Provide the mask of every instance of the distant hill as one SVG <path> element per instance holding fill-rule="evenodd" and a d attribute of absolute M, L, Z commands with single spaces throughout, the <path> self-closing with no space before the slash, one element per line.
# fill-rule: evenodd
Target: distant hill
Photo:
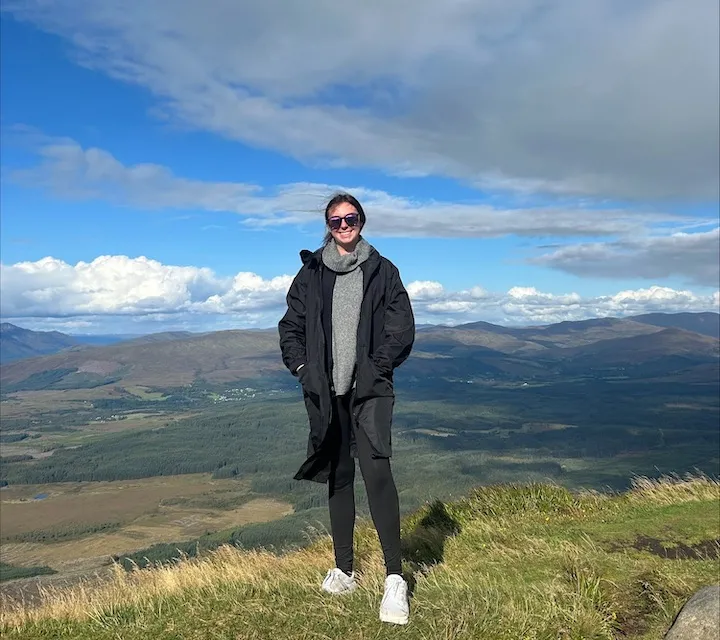
<path fill-rule="evenodd" d="M 591 344 L 604 340 L 645 335 L 660 331 L 657 327 L 627 319 L 609 318 L 599 318 L 580 321 L 566 321 L 542 327 L 532 327 L 513 330 L 513 335 L 519 338 L 532 341 L 547 347 L 553 347 L 568 348 Z"/>
<path fill-rule="evenodd" d="M 36 331 L 20 327 L 11 323 L 1 323 L 0 328 L 0 364 L 6 363 L 26 358 L 52 354 L 71 348 L 79 349 L 89 345 L 102 346 L 140 337 L 136 334 L 102 335 L 72 335 L 54 331 Z"/>
<path fill-rule="evenodd" d="M 590 344 L 602 340 L 653 333 L 662 330 L 659 327 L 626 319 L 610 318 L 598 318 L 581 321 L 566 321 L 549 325 L 526 327 L 506 327 L 485 322 L 476 322 L 463 324 L 452 327 L 441 326 L 427 327 L 418 332 L 418 341 L 422 343 L 435 342 L 456 342 L 468 345 L 483 346 L 507 353 L 541 350 L 545 348 L 559 347 L 563 348 Z"/>
<path fill-rule="evenodd" d="M 475 349 L 482 348 L 505 354 L 537 351 L 545 348 L 535 342 L 521 339 L 506 332 L 488 330 L 482 327 L 473 325 L 462 325 L 455 327 L 437 327 L 427 328 L 416 334 L 416 347 L 422 349 L 431 349 L 452 352 L 462 351 L 464 347 L 470 347 Z"/>
<path fill-rule="evenodd" d="M 87 345 L 102 346 L 135 339 L 142 337 L 142 334 L 71 334 L 72 337 L 82 344 Z"/>
<path fill-rule="evenodd" d="M 136 344 L 160 342 L 175 340 L 182 340 L 207 334 L 205 333 L 195 333 L 187 331 L 170 331 L 166 332 L 162 332 L 149 334 L 135 337 L 125 341 L 125 344 Z"/>
<path fill-rule="evenodd" d="M 455 326 L 453 329 L 479 331 L 507 335 L 526 340 L 531 340 L 547 346 L 579 346 L 579 344 L 588 344 L 600 339 L 610 339 L 616 337 L 638 335 L 652 333 L 661 328 L 677 328 L 720 339 L 720 314 L 712 312 L 688 313 L 653 313 L 622 318 L 612 317 L 595 318 L 579 321 L 565 321 L 548 325 L 525 327 L 507 327 L 485 322 L 474 322 Z M 429 326 L 422 331 L 429 331 L 449 328 Z"/>
<path fill-rule="evenodd" d="M 703 313 L 679 313 L 671 314 L 661 313 L 645 314 L 631 317 L 632 320 L 646 324 L 661 327 L 673 327 L 691 331 L 716 338 L 720 338 L 720 313 L 705 312 Z"/>
<path fill-rule="evenodd" d="M 120 381 L 124 383 L 168 387 L 188 384 L 198 378 L 212 382 L 222 382 L 253 377 L 282 370 L 277 331 L 252 331 L 230 330 L 198 335 L 183 339 L 137 340 L 106 346 L 67 350 L 51 355 L 8 363 L 0 369 L 0 383 L 13 386 L 26 379 L 30 388 L 71 388 L 92 387 Z"/>
<path fill-rule="evenodd" d="M 0 363 L 5 363 L 25 358 L 54 353 L 70 347 L 80 345 L 79 341 L 71 336 L 55 331 L 44 332 L 25 329 L 9 323 L 1 323 L 0 328 Z"/>
<path fill-rule="evenodd" d="M 507 327 L 482 321 L 476 321 L 478 322 L 466 323 L 454 327 L 457 329 L 461 329 L 479 331 L 485 331 L 491 333 L 505 334 L 514 335 L 518 328 Z"/>
<path fill-rule="evenodd" d="M 580 360 L 591 363 L 595 366 L 610 365 L 635 365 L 658 359 L 671 357 L 690 358 L 695 361 L 711 362 L 718 359 L 720 342 L 716 339 L 692 332 L 672 327 L 647 334 L 602 340 L 589 344 L 567 348 L 556 348 L 543 353 L 544 358 L 553 357 L 563 360 Z"/>

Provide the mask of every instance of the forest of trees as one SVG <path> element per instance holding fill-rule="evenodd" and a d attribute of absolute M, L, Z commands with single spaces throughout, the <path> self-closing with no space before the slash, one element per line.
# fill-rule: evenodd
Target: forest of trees
<path fill-rule="evenodd" d="M 41 575 L 50 575 L 55 574 L 58 572 L 45 565 L 39 566 L 21 567 L 0 561 L 0 582 L 21 578 L 31 577 Z"/>
<path fill-rule="evenodd" d="M 90 525 L 84 524 L 71 525 L 44 530 L 31 531 L 10 535 L 4 535 L 0 540 L 0 542 L 39 542 L 43 543 L 56 542 L 80 538 L 91 534 L 104 532 L 105 533 L 118 529 L 121 523 L 111 523 L 103 523 Z"/>
<path fill-rule="evenodd" d="M 720 447 L 717 425 L 718 412 L 709 399 L 711 390 L 675 385 L 672 395 L 661 397 L 649 393 L 646 385 L 621 388 L 586 383 L 556 385 L 552 388 L 512 390 L 480 389 L 466 390 L 443 402 L 400 394 L 394 424 L 395 463 L 401 475 L 419 471 L 425 478 L 435 459 L 447 457 L 446 468 L 433 479 L 436 487 L 447 491 L 516 474 L 517 478 L 545 477 L 576 485 L 594 480 L 563 471 L 562 459 L 591 459 L 610 463 L 621 454 L 635 454 L 639 469 L 650 468 L 672 450 L 677 457 L 678 465 L 704 465 L 711 472 L 711 453 Z M 58 449 L 50 457 L 34 461 L 3 460 L 0 481 L 11 484 L 113 480 L 203 472 L 213 473 L 216 478 L 249 478 L 254 492 L 285 498 L 297 508 L 318 507 L 323 499 L 309 483 L 298 483 L 291 478 L 304 459 L 308 428 L 304 408 L 298 397 L 288 396 L 268 400 L 234 403 L 218 408 L 206 408 L 200 416 L 167 423 L 163 428 L 110 434 L 77 448 Z M 696 403 L 705 403 L 709 410 L 692 412 L 658 408 L 684 399 L 694 391 Z M 513 470 L 500 461 L 488 462 L 487 457 L 512 455 L 524 461 Z M 523 425 L 546 422 L 561 423 L 559 428 L 528 430 Z M 4 443 L 31 437 L 28 432 L 1 434 Z M 451 434 L 447 437 L 435 437 L 434 429 Z M 413 488 L 413 502 L 419 501 L 421 493 Z M 624 467 L 620 475 L 627 481 Z"/>

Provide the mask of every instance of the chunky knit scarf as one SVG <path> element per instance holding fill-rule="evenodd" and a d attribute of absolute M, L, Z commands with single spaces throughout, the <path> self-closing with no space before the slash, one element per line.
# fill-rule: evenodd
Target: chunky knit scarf
<path fill-rule="evenodd" d="M 359 266 L 369 258 L 372 247 L 361 237 L 352 253 L 341 255 L 334 240 L 330 242 L 323 248 L 322 257 L 325 266 L 337 273 L 333 290 L 332 309 L 332 345 L 333 365 L 332 378 L 336 395 L 343 395 L 349 391 L 352 385 L 356 359 L 356 350 L 357 332 L 363 293 L 363 273 Z"/>

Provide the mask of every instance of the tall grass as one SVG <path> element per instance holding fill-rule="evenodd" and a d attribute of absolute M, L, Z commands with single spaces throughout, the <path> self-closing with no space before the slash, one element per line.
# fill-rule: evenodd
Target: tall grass
<path fill-rule="evenodd" d="M 656 479 L 636 478 L 626 494 L 572 493 L 561 487 L 537 484 L 482 487 L 458 502 L 431 502 L 402 521 L 404 569 L 413 589 L 411 624 L 405 628 L 385 627 L 376 617 L 385 574 L 376 532 L 368 522 L 361 522 L 356 533 L 356 565 L 360 575 L 360 589 L 350 597 L 334 598 L 320 592 L 319 583 L 326 570 L 333 566 L 332 543 L 327 535 L 316 537 L 310 546 L 279 556 L 264 550 L 244 550 L 226 545 L 199 557 L 127 572 L 117 565 L 108 580 L 85 582 L 66 589 L 46 589 L 36 607 L 4 602 L 0 616 L 0 630 L 10 638 L 69 638 L 86 640 L 128 638 L 383 638 L 509 640 L 611 640 L 633 638 L 648 640 L 660 637 L 685 599 L 698 587 L 716 580 L 720 567 L 717 557 L 681 561 L 665 559 L 628 546 L 618 551 L 607 547 L 608 531 L 622 539 L 651 531 L 642 527 L 673 525 L 663 520 L 668 505 L 684 508 L 684 517 L 694 520 L 697 530 L 720 538 L 716 516 L 720 484 L 706 475 Z"/>
<path fill-rule="evenodd" d="M 680 501 L 707 500 L 720 500 L 720 481 L 705 474 L 697 472 L 693 474 L 688 473 L 681 476 L 676 474 L 662 476 L 656 479 L 645 477 L 634 477 L 631 481 L 631 489 L 626 495 L 631 502 L 651 502 L 655 504 L 674 504 Z"/>

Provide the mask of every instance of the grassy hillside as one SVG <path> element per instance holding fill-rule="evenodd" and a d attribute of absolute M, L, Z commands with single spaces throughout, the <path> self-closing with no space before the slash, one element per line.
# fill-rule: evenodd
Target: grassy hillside
<path fill-rule="evenodd" d="M 226 546 L 200 558 L 128 573 L 118 567 L 109 581 L 47 592 L 37 608 L 5 604 L 0 629 L 4 638 L 143 639 L 211 638 L 241 640 L 268 638 L 381 638 L 506 640 L 585 639 L 660 639 L 684 601 L 701 586 L 718 581 L 720 545 L 717 516 L 720 487 L 715 479 L 696 477 L 634 480 L 632 489 L 623 494 L 572 493 L 560 487 L 543 484 L 491 486 L 477 489 L 461 501 L 429 503 L 403 521 L 404 569 L 413 589 L 410 626 L 398 628 L 380 624 L 377 614 L 384 576 L 378 539 L 366 522 L 360 525 L 356 538 L 357 569 L 362 573 L 360 590 L 348 597 L 332 597 L 319 591 L 319 583 L 332 562 L 331 542 L 326 535 L 319 535 L 311 546 L 278 556 L 266 551 L 249 551 Z"/>

